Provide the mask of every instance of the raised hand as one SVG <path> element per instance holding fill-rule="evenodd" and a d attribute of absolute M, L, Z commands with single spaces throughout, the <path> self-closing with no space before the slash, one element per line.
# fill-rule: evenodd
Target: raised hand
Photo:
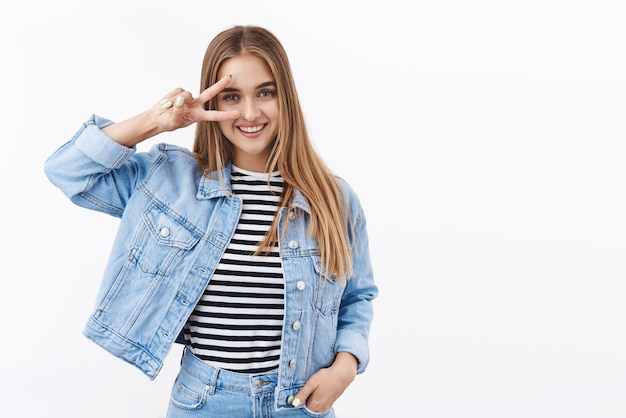
<path fill-rule="evenodd" d="M 241 114 L 237 111 L 230 111 L 204 110 L 204 104 L 229 85 L 232 79 L 229 75 L 221 79 L 216 83 L 203 91 L 194 99 L 190 93 L 180 88 L 175 89 L 162 98 L 158 103 L 153 106 L 152 111 L 160 131 L 170 131 L 188 126 L 193 123 L 200 121 L 218 121 L 232 119 L 237 119 Z"/>
<path fill-rule="evenodd" d="M 202 92 L 195 98 L 188 92 L 180 88 L 173 90 L 148 110 L 133 117 L 103 128 L 103 132 L 117 142 L 127 147 L 131 147 L 145 140 L 162 132 L 171 131 L 188 126 L 194 122 L 203 121 L 217 121 L 240 118 L 240 111 L 227 111 L 205 110 L 203 105 L 231 83 L 231 76 L 226 76 Z"/>

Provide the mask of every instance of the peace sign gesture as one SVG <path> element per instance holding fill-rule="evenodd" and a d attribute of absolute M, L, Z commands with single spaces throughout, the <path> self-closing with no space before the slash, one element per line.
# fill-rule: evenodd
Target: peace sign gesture
<path fill-rule="evenodd" d="M 229 85 L 232 80 L 232 76 L 225 76 L 216 83 L 206 89 L 195 98 L 192 97 L 191 93 L 180 88 L 175 89 L 168 94 L 157 104 L 151 109 L 156 117 L 157 123 L 161 131 L 170 131 L 188 126 L 194 122 L 203 121 L 219 121 L 231 119 L 237 119 L 240 115 L 239 111 L 230 111 L 204 110 L 204 104 Z"/>
<path fill-rule="evenodd" d="M 179 87 L 165 96 L 149 110 L 131 118 L 103 128 L 103 132 L 115 141 L 127 147 L 132 147 L 145 140 L 162 132 L 171 131 L 188 126 L 198 121 L 219 121 L 239 118 L 241 114 L 237 111 L 230 111 L 204 110 L 204 104 L 229 85 L 232 79 L 230 76 L 226 76 L 202 92 L 195 98 L 188 92 Z"/>

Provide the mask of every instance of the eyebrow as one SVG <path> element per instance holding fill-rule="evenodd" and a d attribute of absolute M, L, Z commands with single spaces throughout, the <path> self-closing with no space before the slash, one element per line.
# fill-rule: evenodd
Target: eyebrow
<path fill-rule="evenodd" d="M 260 84 L 255 88 L 258 89 L 259 89 L 270 86 L 275 87 L 276 87 L 276 83 L 272 81 L 268 81 Z M 239 90 L 240 89 L 229 87 L 227 87 L 222 90 L 222 93 L 238 92 Z"/>

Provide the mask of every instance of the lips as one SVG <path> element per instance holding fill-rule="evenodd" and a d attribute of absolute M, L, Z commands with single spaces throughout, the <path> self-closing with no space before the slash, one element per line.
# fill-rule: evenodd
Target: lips
<path fill-rule="evenodd" d="M 245 133 L 249 133 L 250 134 L 255 133 L 263 129 L 265 125 L 263 124 L 264 125 L 250 126 L 239 126 L 238 129 L 243 132 Z"/>

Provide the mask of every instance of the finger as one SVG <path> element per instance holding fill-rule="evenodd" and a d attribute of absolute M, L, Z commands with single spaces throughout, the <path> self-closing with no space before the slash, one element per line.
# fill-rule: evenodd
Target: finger
<path fill-rule="evenodd" d="M 241 112 L 237 111 L 217 111 L 211 110 L 209 111 L 204 111 L 203 116 L 203 121 L 217 121 L 232 120 L 237 119 L 241 116 Z"/>
<path fill-rule="evenodd" d="M 176 88 L 163 97 L 162 98 L 159 102 L 159 105 L 164 109 L 169 109 L 173 104 L 174 97 L 185 92 L 182 88 Z"/>
<path fill-rule="evenodd" d="M 182 88 L 178 87 L 162 97 L 161 99 L 163 100 L 168 99 L 170 100 L 176 96 L 180 94 L 185 92 Z"/>
<path fill-rule="evenodd" d="M 191 94 L 187 91 L 183 91 L 176 95 L 176 96 L 174 100 L 174 105 L 177 107 L 182 107 L 184 103 L 189 103 L 193 101 L 193 98 Z"/>
<path fill-rule="evenodd" d="M 213 97 L 215 96 L 232 82 L 232 77 L 229 75 L 224 77 L 217 81 L 217 82 L 200 93 L 197 99 L 200 103 L 205 103 Z"/>
<path fill-rule="evenodd" d="M 290 403 L 295 407 L 297 407 L 305 403 L 312 391 L 309 387 L 305 384 L 300 391 L 288 399 L 289 404 Z"/>

